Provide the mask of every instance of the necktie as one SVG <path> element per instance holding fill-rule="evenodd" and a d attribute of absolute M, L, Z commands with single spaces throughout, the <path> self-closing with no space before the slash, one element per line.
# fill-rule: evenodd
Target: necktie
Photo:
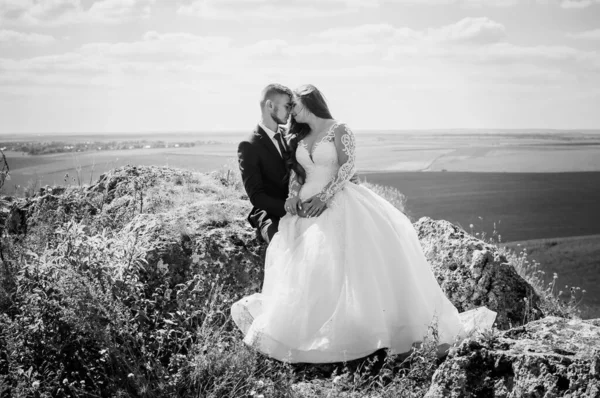
<path fill-rule="evenodd" d="M 274 136 L 274 137 L 278 143 L 278 144 L 282 157 L 285 157 L 285 155 L 287 151 L 285 146 L 282 141 L 282 138 L 280 133 L 276 133 Z"/>

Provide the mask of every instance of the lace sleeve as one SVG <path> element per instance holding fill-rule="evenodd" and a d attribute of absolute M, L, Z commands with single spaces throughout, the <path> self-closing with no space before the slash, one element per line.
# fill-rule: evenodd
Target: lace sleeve
<path fill-rule="evenodd" d="M 298 180 L 297 176 L 294 170 L 291 170 L 290 173 L 289 186 L 289 190 L 288 199 L 290 199 L 298 196 L 301 188 L 302 186 L 303 185 L 298 182 Z"/>
<path fill-rule="evenodd" d="M 334 133 L 334 140 L 338 156 L 338 162 L 340 166 L 336 175 L 317 195 L 320 200 L 326 202 L 330 200 L 333 196 L 343 188 L 346 182 L 350 181 L 356 172 L 355 161 L 355 138 L 353 133 L 344 123 L 335 128 Z"/>

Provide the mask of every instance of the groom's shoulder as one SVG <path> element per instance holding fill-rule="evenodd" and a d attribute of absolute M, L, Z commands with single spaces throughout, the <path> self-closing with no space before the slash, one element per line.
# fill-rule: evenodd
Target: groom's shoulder
<path fill-rule="evenodd" d="M 255 148 L 257 148 L 260 138 L 260 134 L 258 131 L 258 125 L 251 133 L 246 135 L 246 137 L 239 142 L 238 147 L 238 153 L 250 153 L 247 151 L 255 151 Z"/>
<path fill-rule="evenodd" d="M 240 145 L 246 143 L 254 144 L 255 143 L 260 139 L 260 134 L 257 126 L 252 132 L 246 135 L 244 139 L 241 140 Z"/>

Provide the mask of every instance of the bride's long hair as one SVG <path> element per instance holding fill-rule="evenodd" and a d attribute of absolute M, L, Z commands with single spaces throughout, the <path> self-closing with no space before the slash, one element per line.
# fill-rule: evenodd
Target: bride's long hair
<path fill-rule="evenodd" d="M 333 119 L 324 96 L 315 86 L 309 84 L 298 87 L 294 92 L 296 97 L 302 104 L 305 108 L 317 117 L 324 119 Z M 306 181 L 306 172 L 303 167 L 299 164 L 296 158 L 296 150 L 300 141 L 310 133 L 310 128 L 308 124 L 297 122 L 292 115 L 289 133 L 290 139 L 289 144 L 291 152 L 286 162 L 289 170 L 293 170 L 298 177 L 298 181 L 302 184 Z"/>

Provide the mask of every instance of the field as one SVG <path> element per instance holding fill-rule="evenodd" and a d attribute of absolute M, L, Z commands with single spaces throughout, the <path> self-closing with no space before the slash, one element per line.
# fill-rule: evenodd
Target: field
<path fill-rule="evenodd" d="M 409 216 L 414 220 L 423 216 L 450 221 L 475 234 L 491 237 L 496 231 L 500 240 L 516 250 L 527 246 L 531 260 L 538 261 L 550 281 L 555 271 L 559 276 L 557 290 L 565 290 L 564 285 L 578 286 L 587 291 L 583 303 L 590 306 L 600 315 L 600 262 L 600 132 L 512 131 L 429 131 L 365 132 L 357 131 L 357 163 L 361 178 L 369 182 L 396 187 L 406 196 Z M 11 180 L 6 183 L 2 194 L 23 195 L 45 185 L 84 184 L 96 180 L 101 173 L 126 164 L 149 165 L 166 165 L 206 172 L 226 167 L 236 170 L 236 146 L 246 133 L 218 133 L 124 134 L 116 136 L 86 135 L 2 136 L 0 143 L 25 140 L 73 142 L 129 140 L 165 141 L 169 147 L 126 150 L 107 150 L 34 156 L 12 151 L 6 152 L 11 171 Z M 197 142 L 193 148 L 176 148 L 177 142 Z"/>
<path fill-rule="evenodd" d="M 526 249 L 529 260 L 538 262 L 545 273 L 545 277 L 548 282 L 552 281 L 554 272 L 558 274 L 555 289 L 556 293 L 563 291 L 564 295 L 568 297 L 570 287 L 578 287 L 586 292 L 583 297 L 582 303 L 589 307 L 587 317 L 592 318 L 600 317 L 600 235 L 589 236 L 549 239 L 542 239 L 518 242 L 512 242 L 506 245 L 508 248 L 518 251 Z"/>
<path fill-rule="evenodd" d="M 363 178 L 372 183 L 397 187 L 407 198 L 407 207 L 409 215 L 415 220 L 425 215 L 435 219 L 445 219 L 461 226 L 468 231 L 479 232 L 491 236 L 494 230 L 494 222 L 503 242 L 535 239 L 600 234 L 600 172 L 560 173 L 476 173 L 454 172 L 390 172 L 364 174 Z"/>
<path fill-rule="evenodd" d="M 512 241 L 600 234 L 600 212 L 597 208 L 600 201 L 600 136 L 599 132 L 513 131 L 489 131 L 480 133 L 460 131 L 443 131 L 356 132 L 358 149 L 357 162 L 362 179 L 374 183 L 393 186 L 406 195 L 408 212 L 415 219 L 424 216 L 452 221 L 467 229 L 491 235 L 495 225 L 503 241 Z M 83 142 L 144 140 L 166 142 L 167 148 L 107 150 L 33 156 L 13 151 L 5 152 L 12 172 L 4 188 L 4 194 L 20 196 L 46 185 L 79 185 L 94 181 L 101 173 L 126 164 L 149 165 L 166 165 L 206 172 L 225 167 L 236 169 L 236 145 L 247 134 L 238 132 L 218 133 L 173 133 L 102 135 L 54 135 L 6 136 L 1 139 L 5 142 L 25 141 L 79 143 Z M 176 148 L 178 142 L 198 142 L 194 148 Z"/>
<path fill-rule="evenodd" d="M 452 221 L 475 231 L 491 234 L 496 226 L 504 241 L 511 241 L 600 234 L 600 212 L 596 208 L 600 200 L 600 134 L 596 131 L 487 131 L 481 132 L 453 130 L 449 131 L 357 131 L 357 164 L 362 178 L 374 183 L 394 186 L 407 196 L 409 213 L 415 218 L 425 216 Z M 235 160 L 237 143 L 248 134 L 239 132 L 207 133 L 173 133 L 102 135 L 55 135 L 5 136 L 0 141 L 9 142 L 24 141 L 77 143 L 91 141 L 130 141 L 135 140 L 162 141 L 168 144 L 168 148 L 94 151 L 34 156 L 12 151 L 6 152 L 11 170 L 11 180 L 6 183 L 3 193 L 17 196 L 46 185 L 90 183 L 107 170 L 127 164 L 152 165 L 166 165 L 208 172 L 224 166 L 236 169 Z M 193 148 L 176 148 L 177 142 L 198 142 Z"/>

